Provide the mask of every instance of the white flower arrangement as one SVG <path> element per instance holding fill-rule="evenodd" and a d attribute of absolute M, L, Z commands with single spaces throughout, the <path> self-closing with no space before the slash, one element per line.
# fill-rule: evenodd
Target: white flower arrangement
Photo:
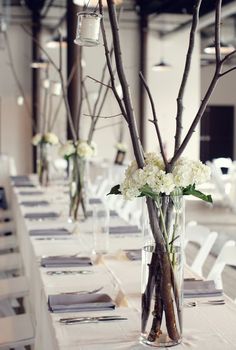
<path fill-rule="evenodd" d="M 190 190 L 189 186 L 191 186 L 191 191 L 199 192 L 195 190 L 195 186 L 205 182 L 210 179 L 210 168 L 202 163 L 201 161 L 196 161 L 185 158 L 180 158 L 176 163 L 173 169 L 172 173 L 166 173 L 164 169 L 164 164 L 161 158 L 154 153 L 147 153 L 145 156 L 145 165 L 142 169 L 138 168 L 136 161 L 133 161 L 126 170 L 125 174 L 125 178 L 123 182 L 120 186 L 120 190 L 125 199 L 130 200 L 145 194 L 150 193 L 157 196 L 161 194 L 170 195 L 175 190 L 180 188 L 183 194 L 189 194 L 186 189 Z"/>
<path fill-rule="evenodd" d="M 94 154 L 94 148 L 91 146 L 85 141 L 79 141 L 77 147 L 77 153 L 79 157 L 86 159 L 90 159 Z"/>
<path fill-rule="evenodd" d="M 57 135 L 53 134 L 55 133 L 47 132 L 49 133 L 44 134 L 43 140 L 45 140 L 43 141 L 52 145 L 57 145 L 59 143 L 59 139 L 58 139 Z"/>
<path fill-rule="evenodd" d="M 49 132 L 44 134 L 39 133 L 35 134 L 32 139 L 32 144 L 35 146 L 39 145 L 41 143 L 47 143 L 53 145 L 57 145 L 59 143 L 59 139 L 58 138 L 54 133 Z"/>
<path fill-rule="evenodd" d="M 74 145 L 73 141 L 70 140 L 60 147 L 59 152 L 60 156 L 67 158 L 71 156 L 76 154 L 81 158 L 85 159 L 89 159 L 97 154 L 97 148 L 95 143 L 93 142 L 91 142 L 90 146 L 86 141 L 82 141 L 82 140 L 77 142 L 77 145 Z"/>
<path fill-rule="evenodd" d="M 38 133 L 34 135 L 31 142 L 32 142 L 33 145 L 36 146 L 42 141 L 42 136 L 43 138 L 42 134 Z"/>
<path fill-rule="evenodd" d="M 73 153 L 74 155 L 76 150 L 74 144 L 73 145 L 73 141 L 70 140 L 68 141 L 63 145 L 62 144 L 59 150 L 59 155 L 62 157 L 66 157 L 64 158 L 70 157 Z"/>
<path fill-rule="evenodd" d="M 118 142 L 115 146 L 115 147 L 118 151 L 125 152 L 126 152 L 128 148 L 126 144 L 121 142 Z"/>

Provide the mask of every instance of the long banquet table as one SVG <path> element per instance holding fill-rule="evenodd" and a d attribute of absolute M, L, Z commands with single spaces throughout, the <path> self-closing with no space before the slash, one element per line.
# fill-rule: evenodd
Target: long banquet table
<path fill-rule="evenodd" d="M 122 250 L 127 249 L 141 249 L 142 240 L 140 235 L 110 235 L 110 249 L 109 253 L 98 258 L 92 255 L 92 225 L 91 218 L 76 225 L 67 221 L 68 205 L 64 187 L 56 186 L 42 190 L 42 194 L 34 195 L 23 194 L 26 189 L 12 186 L 12 204 L 23 263 L 22 269 L 29 281 L 29 301 L 26 307 L 31 314 L 35 329 L 35 350 L 44 350 L 139 350 L 147 348 L 139 342 L 140 318 L 140 281 L 141 261 L 129 261 Z M 184 327 L 182 344 L 172 348 L 182 350 L 187 348 L 198 350 L 229 350 L 236 349 L 236 305 L 226 298 L 226 303 L 222 305 L 214 305 L 200 304 L 196 307 L 184 307 Z M 98 323 L 66 325 L 59 324 L 59 318 L 86 315 L 94 316 L 108 314 L 104 311 L 56 314 L 49 311 L 47 301 L 49 295 L 82 290 L 92 290 L 103 286 L 102 292 L 109 294 L 118 306 L 116 309 L 108 312 L 127 317 L 127 321 L 102 322 Z M 47 272 L 53 269 L 41 267 L 40 262 L 42 256 L 63 255 L 72 255 L 74 254 L 91 255 L 94 260 L 94 265 L 85 269 L 92 272 L 87 274 L 48 275 Z M 59 237 L 52 239 L 29 236 L 29 230 L 34 229 L 63 227 L 67 227 L 73 233 L 67 237 Z M 24 218 L 25 213 L 54 211 L 60 214 L 59 218 L 37 221 Z M 45 200 L 49 201 L 49 206 L 30 207 L 21 205 L 22 201 L 38 201 Z M 111 217 L 111 225 L 122 224 L 122 220 L 118 217 Z M 63 268 L 63 270 L 79 270 L 84 268 Z M 37 187 L 29 190 L 40 190 Z M 59 267 L 52 270 L 61 270 Z"/>

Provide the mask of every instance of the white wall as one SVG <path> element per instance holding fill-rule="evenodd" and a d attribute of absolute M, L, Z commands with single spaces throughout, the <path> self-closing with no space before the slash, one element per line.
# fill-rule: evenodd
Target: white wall
<path fill-rule="evenodd" d="M 30 144 L 31 136 L 31 122 L 30 117 L 24 106 L 17 106 L 17 96 L 19 96 L 19 92 L 13 76 L 12 72 L 8 63 L 8 57 L 6 47 L 0 51 L 0 75 L 1 79 L 0 88 L 1 105 L 0 109 L 1 117 L 1 133 L 0 137 L 1 141 L 1 152 L 13 156 L 16 162 L 17 171 L 21 173 L 31 172 L 31 148 Z M 11 25 L 8 29 L 9 40 L 12 51 L 14 63 L 16 68 L 18 77 L 22 84 L 29 104 L 30 103 L 31 85 L 31 79 L 29 67 L 30 62 L 31 50 L 30 41 L 19 26 Z"/>
<path fill-rule="evenodd" d="M 168 157 L 173 155 L 176 109 L 176 100 L 182 76 L 187 48 L 189 33 L 185 30 L 167 37 L 161 41 L 157 34 L 150 33 L 149 38 L 148 63 L 148 82 L 154 99 L 163 141 Z M 197 37 L 192 61 L 192 65 L 190 74 L 183 103 L 184 107 L 183 122 L 183 138 L 186 133 L 194 117 L 199 105 L 200 95 L 200 83 L 199 38 Z M 194 134 L 183 155 L 196 160 L 199 156 L 199 131 L 197 130 Z M 153 150 L 157 151 L 159 148 L 153 124 L 147 122 L 146 138 L 148 143 L 148 150 Z M 152 70 L 152 66 L 160 61 L 162 54 L 165 61 L 171 65 L 171 70 L 160 72 Z M 150 109 L 146 118 L 150 119 L 152 116 Z"/>

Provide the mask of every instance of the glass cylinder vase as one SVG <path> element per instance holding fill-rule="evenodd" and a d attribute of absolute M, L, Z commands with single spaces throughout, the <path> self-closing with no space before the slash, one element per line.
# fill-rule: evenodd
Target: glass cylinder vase
<path fill-rule="evenodd" d="M 37 169 L 38 179 L 41 186 L 48 186 L 49 182 L 49 174 L 50 154 L 50 148 L 51 146 L 47 143 L 43 142 L 39 144 L 38 152 Z"/>
<path fill-rule="evenodd" d="M 86 217 L 86 202 L 85 183 L 85 179 L 86 163 L 85 159 L 82 158 L 75 154 L 70 157 L 70 184 L 69 193 L 70 197 L 69 216 L 70 221 L 78 221 L 79 208 L 81 207 L 85 219 Z"/>
<path fill-rule="evenodd" d="M 182 196 L 164 196 L 159 198 L 155 201 L 147 197 L 143 212 L 143 233 L 144 241 L 142 255 L 142 305 L 141 328 L 141 342 L 152 347 L 166 347 L 175 345 L 180 343 L 182 338 L 183 279 L 183 245 L 185 221 L 184 212 L 184 201 Z"/>

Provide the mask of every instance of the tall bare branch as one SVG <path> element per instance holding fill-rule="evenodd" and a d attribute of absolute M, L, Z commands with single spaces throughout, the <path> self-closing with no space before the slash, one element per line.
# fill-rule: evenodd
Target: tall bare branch
<path fill-rule="evenodd" d="M 176 122 L 175 145 L 175 153 L 180 146 L 182 133 L 183 125 L 182 127 L 183 105 L 183 98 L 187 83 L 189 76 L 190 69 L 195 41 L 195 34 L 196 32 L 199 19 L 199 12 L 202 1 L 203 0 L 197 0 L 197 1 L 194 6 L 193 11 L 193 16 L 191 28 L 190 33 L 188 50 L 187 52 L 184 71 L 179 91 L 177 99 L 177 111 Z"/>

